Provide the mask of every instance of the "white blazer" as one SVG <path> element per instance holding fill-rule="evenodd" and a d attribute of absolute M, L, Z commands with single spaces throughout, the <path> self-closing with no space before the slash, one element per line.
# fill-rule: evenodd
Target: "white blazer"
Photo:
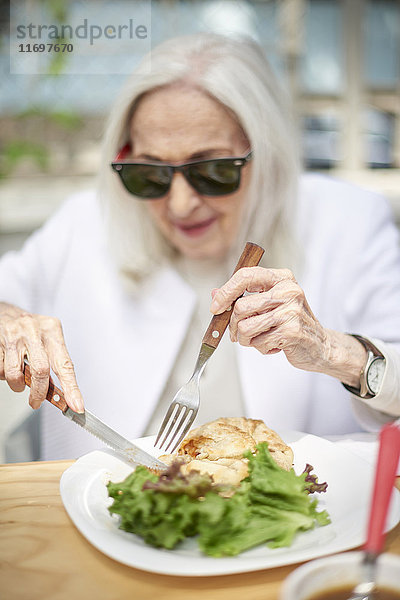
<path fill-rule="evenodd" d="M 196 300 L 194 292 L 173 268 L 164 268 L 147 280 L 135 297 L 127 293 L 121 284 L 116 269 L 107 252 L 102 214 L 95 193 L 83 193 L 70 198 L 48 222 L 28 239 L 21 251 L 7 253 L 0 261 L 0 300 L 12 303 L 36 313 L 56 316 L 61 320 L 65 337 L 87 408 L 125 436 L 132 439 L 142 434 L 159 399 L 191 320 Z M 350 395 L 337 380 L 325 375 L 298 370 L 290 365 L 282 353 L 265 357 L 255 350 L 236 345 L 238 370 L 247 417 L 264 419 L 268 425 L 281 431 L 293 429 L 323 435 L 345 433 L 378 426 L 400 412 L 400 255 L 397 232 L 387 203 L 383 198 L 344 183 L 309 174 L 302 178 L 297 217 L 297 231 L 304 255 L 304 269 L 298 278 L 314 313 L 325 327 L 347 332 L 356 332 L 374 339 L 387 358 L 388 366 L 380 395 L 368 404 Z M 43 432 L 42 459 L 52 459 L 76 457 L 101 445 L 97 440 L 64 418 L 57 409 L 47 403 L 41 409 Z"/>

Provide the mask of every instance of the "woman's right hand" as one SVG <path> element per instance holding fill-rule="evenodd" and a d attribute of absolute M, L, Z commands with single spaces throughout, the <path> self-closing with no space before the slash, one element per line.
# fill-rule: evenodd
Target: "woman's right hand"
<path fill-rule="evenodd" d="M 45 398 L 48 390 L 51 368 L 59 379 L 67 404 L 76 412 L 84 412 L 83 399 L 77 384 L 73 364 L 67 350 L 60 321 L 56 318 L 33 314 L 6 303 L 0 303 L 0 380 L 6 380 L 11 389 L 16 392 L 21 392 L 25 389 L 24 371 L 24 358 L 28 357 L 31 374 L 31 386 L 29 402 L 32 408 L 37 409 Z"/>

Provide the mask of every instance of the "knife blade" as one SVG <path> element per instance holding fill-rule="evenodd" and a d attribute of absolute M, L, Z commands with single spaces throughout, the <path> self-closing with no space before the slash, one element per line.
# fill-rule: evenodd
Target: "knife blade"
<path fill-rule="evenodd" d="M 85 413 L 77 413 L 68 406 L 65 400 L 62 390 L 57 387 L 50 378 L 49 386 L 46 398 L 51 404 L 61 410 L 63 415 L 96 437 L 109 447 L 115 451 L 123 460 L 131 465 L 143 465 L 151 469 L 162 471 L 166 470 L 167 466 L 161 461 L 149 454 L 105 424 L 92 413 L 85 409 Z M 24 366 L 24 376 L 26 384 L 31 388 L 31 371 L 28 363 L 25 359 Z"/>

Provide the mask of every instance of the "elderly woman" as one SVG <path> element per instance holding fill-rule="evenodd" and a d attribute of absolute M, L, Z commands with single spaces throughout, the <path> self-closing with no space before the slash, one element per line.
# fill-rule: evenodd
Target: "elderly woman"
<path fill-rule="evenodd" d="M 373 194 L 314 174 L 299 177 L 294 139 L 283 97 L 259 47 L 250 42 L 203 34 L 170 40 L 155 50 L 133 74 L 110 116 L 98 192 L 74 196 L 16 253 L 7 254 L 0 263 L 0 376 L 17 392 L 24 388 L 23 359 L 28 356 L 32 370 L 31 407 L 38 408 L 45 397 L 51 370 L 57 375 L 69 406 L 80 412 L 84 405 L 130 439 L 157 430 L 172 396 L 191 374 L 203 334 L 213 313 L 225 311 L 243 292 L 250 292 L 236 302 L 230 322 L 230 340 L 227 334 L 210 361 L 201 380 L 201 405 L 196 423 L 223 416 L 243 415 L 263 419 L 271 428 L 303 430 L 321 435 L 372 429 L 400 415 L 400 256 L 397 233 L 385 201 Z M 40 412 L 43 420 L 42 458 L 74 457 L 97 446 L 96 440 L 65 420 L 47 402 Z M 231 278 L 232 269 L 247 239 L 266 248 L 263 266 L 241 269 Z"/>

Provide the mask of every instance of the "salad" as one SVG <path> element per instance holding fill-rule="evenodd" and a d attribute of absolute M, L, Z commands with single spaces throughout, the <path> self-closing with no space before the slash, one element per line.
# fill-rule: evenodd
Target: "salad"
<path fill-rule="evenodd" d="M 201 552 L 214 557 L 233 556 L 260 544 L 266 544 L 273 548 L 290 546 L 298 533 L 331 523 L 327 510 L 317 510 L 319 500 L 311 494 L 315 492 L 325 492 L 327 483 L 319 483 L 309 464 L 300 476 L 292 469 L 288 471 L 278 466 L 271 456 L 266 442 L 258 443 L 255 454 L 249 451 L 243 455 L 248 461 L 248 476 L 240 482 L 239 486 L 216 484 L 210 475 L 193 471 L 183 476 L 178 458 L 162 475 L 157 475 L 141 465 L 123 481 L 118 483 L 108 482 L 108 495 L 114 500 L 108 511 L 120 517 L 119 528 L 142 537 L 151 546 L 173 549 L 186 538 L 196 536 Z"/>

